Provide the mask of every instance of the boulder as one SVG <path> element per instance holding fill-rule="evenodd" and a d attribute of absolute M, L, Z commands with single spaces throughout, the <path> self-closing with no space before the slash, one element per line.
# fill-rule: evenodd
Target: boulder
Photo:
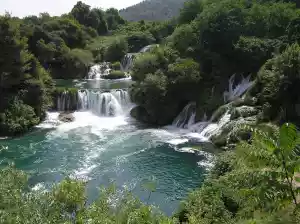
<path fill-rule="evenodd" d="M 259 110 L 257 108 L 249 106 L 240 106 L 242 107 L 237 107 L 236 109 L 241 116 L 245 118 L 246 117 L 250 117 L 258 114 L 259 112 Z"/>
<path fill-rule="evenodd" d="M 130 112 L 130 114 L 131 116 L 139 121 L 146 123 L 151 123 L 153 122 L 151 118 L 145 108 L 141 106 L 137 106 L 133 108 Z"/>
<path fill-rule="evenodd" d="M 72 113 L 68 112 L 63 112 L 59 114 L 58 119 L 62 122 L 69 123 L 74 121 L 75 119 L 74 115 Z"/>

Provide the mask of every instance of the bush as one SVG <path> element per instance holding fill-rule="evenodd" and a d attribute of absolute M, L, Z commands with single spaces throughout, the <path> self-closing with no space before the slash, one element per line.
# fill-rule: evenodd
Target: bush
<path fill-rule="evenodd" d="M 195 46 L 197 45 L 197 39 L 195 31 L 191 25 L 189 24 L 185 25 L 183 25 L 176 28 L 172 35 L 168 38 L 169 45 L 173 48 L 175 49 L 183 55 L 185 56 L 190 54 L 191 53 L 195 50 L 194 47 Z"/>
<path fill-rule="evenodd" d="M 151 73 L 155 73 L 160 67 L 160 63 L 158 58 L 157 55 L 156 55 L 152 53 L 146 53 L 136 57 L 132 70 L 132 79 L 137 81 L 141 81 L 145 79 L 147 74 Z"/>
<path fill-rule="evenodd" d="M 107 61 L 111 62 L 116 61 L 121 61 L 122 59 L 128 51 L 128 43 L 125 38 L 121 37 L 116 37 L 106 48 L 104 54 L 104 60 Z"/>
<path fill-rule="evenodd" d="M 55 79 L 56 78 L 68 79 L 73 78 L 85 78 L 89 70 L 90 65 L 93 63 L 93 56 L 91 52 L 87 50 L 77 49 L 72 49 L 67 52 L 60 57 L 56 62 L 52 68 L 52 73 Z"/>
<path fill-rule="evenodd" d="M 119 79 L 126 78 L 126 76 L 125 72 L 124 72 L 117 70 L 115 71 L 111 71 L 110 74 L 103 76 L 102 77 L 102 78 L 107 79 Z"/>
<path fill-rule="evenodd" d="M 40 120 L 36 115 L 33 108 L 30 106 L 23 103 L 23 102 L 16 98 L 11 102 L 9 106 L 2 115 L 2 117 L 0 121 L 0 134 L 8 135 L 12 136 L 20 134 L 22 134 L 28 131 L 34 126 L 38 124 Z"/>
<path fill-rule="evenodd" d="M 146 77 L 147 74 L 152 73 L 154 74 L 157 71 L 166 71 L 167 69 L 168 64 L 172 61 L 177 57 L 176 53 L 172 50 L 168 48 L 162 48 L 158 47 L 151 52 L 137 55 L 137 56 L 134 62 L 131 75 L 133 80 L 139 81 L 143 81 Z"/>
<path fill-rule="evenodd" d="M 300 84 L 300 47 L 298 44 L 294 44 L 286 49 L 283 53 L 266 62 L 266 63 L 261 69 L 258 74 L 255 91 L 257 95 L 260 105 L 269 105 L 269 109 L 265 111 L 264 117 L 269 120 L 279 119 L 280 122 L 287 121 L 292 121 L 298 123 L 300 122 L 299 118 L 300 112 L 298 106 L 300 103 L 300 97 L 298 93 Z"/>
<path fill-rule="evenodd" d="M 256 73 L 261 67 L 268 59 L 272 58 L 275 51 L 280 52 L 286 46 L 283 42 L 277 39 L 262 39 L 254 37 L 243 37 L 243 35 L 235 45 L 237 63 L 240 71 L 247 73 Z"/>
<path fill-rule="evenodd" d="M 115 62 L 111 64 L 111 68 L 114 70 L 120 70 L 121 68 L 121 63 L 119 62 Z"/>
<path fill-rule="evenodd" d="M 129 47 L 129 52 L 139 52 L 142 48 L 146 46 L 154 43 L 155 41 L 155 40 L 151 33 L 147 32 L 135 32 L 133 33 L 128 35 L 127 38 L 128 43 Z"/>
<path fill-rule="evenodd" d="M 85 190 L 86 183 L 80 181 L 68 179 L 64 180 L 60 183 L 54 186 L 52 190 L 46 193 L 40 192 L 28 192 L 28 178 L 26 174 L 11 167 L 8 167 L 0 170 L 0 179 L 1 177 L 0 189 L 1 207 L 1 222 L 4 223 L 108 223 L 146 223 L 175 224 L 175 222 L 162 214 L 150 206 L 143 205 L 139 200 L 127 193 L 112 206 L 110 199 L 118 197 L 114 185 L 107 189 L 101 188 L 99 199 L 92 203 L 87 203 L 87 196 Z"/>

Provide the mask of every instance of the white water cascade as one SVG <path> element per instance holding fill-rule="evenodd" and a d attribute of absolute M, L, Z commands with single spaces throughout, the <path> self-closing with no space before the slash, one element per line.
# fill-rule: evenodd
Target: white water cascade
<path fill-rule="evenodd" d="M 142 53 L 149 52 L 151 49 L 159 46 L 158 44 L 151 44 L 153 45 L 148 45 L 142 48 L 139 52 Z"/>
<path fill-rule="evenodd" d="M 121 69 L 123 72 L 127 72 L 128 71 L 132 68 L 134 59 L 135 59 L 135 55 L 137 54 L 134 53 L 127 53 L 124 57 L 121 63 Z"/>
<path fill-rule="evenodd" d="M 91 67 L 89 72 L 88 75 L 88 79 L 101 79 L 102 76 L 105 76 L 109 74 L 111 70 L 110 65 L 110 64 L 106 62 L 102 62 L 104 63 L 97 64 Z"/>
<path fill-rule="evenodd" d="M 72 106 L 73 101 L 73 97 L 72 96 L 68 91 L 65 91 L 63 92 L 59 95 L 57 97 L 56 107 L 57 111 L 69 111 L 73 110 L 73 104 Z"/>
<path fill-rule="evenodd" d="M 176 117 L 172 124 L 174 126 L 178 128 L 184 128 L 188 129 L 190 127 L 195 123 L 196 111 L 196 105 L 193 101 L 192 103 L 190 103 L 186 106 L 184 108 L 180 114 Z"/>
<path fill-rule="evenodd" d="M 246 78 L 242 77 L 242 79 L 240 83 L 239 83 L 234 87 L 235 74 L 231 76 L 229 80 L 229 87 L 228 91 L 225 91 L 223 95 L 224 97 L 224 102 L 230 102 L 236 99 L 246 92 L 253 84 L 254 83 L 250 81 L 250 75 L 247 77 Z"/>
<path fill-rule="evenodd" d="M 123 90 L 114 90 L 110 92 L 103 92 L 91 90 L 80 90 L 78 93 L 78 99 L 79 97 L 78 105 L 78 109 L 81 110 L 87 110 L 91 111 L 96 114 L 102 116 L 118 116 L 123 114 L 129 109 L 130 103 L 130 99 L 128 94 L 127 91 Z"/>

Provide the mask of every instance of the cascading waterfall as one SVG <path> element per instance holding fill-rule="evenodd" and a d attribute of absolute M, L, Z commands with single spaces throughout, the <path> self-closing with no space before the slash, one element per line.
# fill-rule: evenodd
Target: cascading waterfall
<path fill-rule="evenodd" d="M 102 62 L 104 63 L 97 64 L 91 67 L 89 72 L 88 75 L 88 79 L 99 79 L 103 76 L 105 76 L 109 74 L 111 70 L 110 65 L 110 64 L 106 62 Z"/>
<path fill-rule="evenodd" d="M 246 92 L 253 84 L 254 83 L 250 81 L 250 75 L 247 77 L 246 78 L 242 77 L 242 79 L 240 83 L 238 83 L 234 88 L 234 84 L 235 74 L 231 76 L 229 80 L 229 87 L 228 91 L 225 91 L 223 95 L 224 95 L 224 102 L 230 102 L 236 99 Z"/>
<path fill-rule="evenodd" d="M 128 94 L 127 91 L 123 90 L 116 90 L 109 92 L 103 92 L 91 90 L 80 90 L 78 93 L 79 100 L 78 103 L 78 109 L 81 110 L 89 110 L 98 115 L 103 116 L 117 116 L 123 114 L 125 110 L 129 107 L 130 103 L 130 99 Z"/>
<path fill-rule="evenodd" d="M 228 109 L 224 114 L 223 114 L 217 123 L 213 123 L 214 115 L 207 122 L 207 118 L 205 117 L 199 122 L 195 123 L 195 118 L 196 114 L 195 109 L 195 103 L 189 103 L 182 111 L 174 121 L 172 125 L 178 128 L 182 128 L 187 129 L 193 133 L 196 133 L 200 137 L 204 139 L 209 139 L 213 136 L 219 134 L 224 126 L 230 122 L 231 115 Z M 238 83 L 234 88 L 234 84 L 235 74 L 229 78 L 229 90 L 224 92 L 224 102 L 230 102 L 242 96 L 253 84 L 250 80 L 250 76 L 245 78 L 243 77 L 240 83 Z M 196 135 L 190 134 L 192 137 Z"/>
<path fill-rule="evenodd" d="M 139 52 L 142 53 L 149 52 L 152 48 L 160 46 L 157 44 L 151 44 L 153 45 L 148 45 L 142 48 Z"/>
<path fill-rule="evenodd" d="M 187 129 L 192 126 L 195 122 L 196 112 L 196 105 L 193 101 L 191 104 L 190 102 L 187 106 L 186 105 L 182 111 L 176 118 L 173 122 L 172 125 L 178 128 L 187 128 Z"/>
<path fill-rule="evenodd" d="M 72 111 L 77 109 L 76 102 L 77 104 L 77 94 L 73 94 L 73 93 L 68 91 L 64 91 L 60 93 L 56 96 L 56 108 L 54 108 L 58 111 Z"/>
<path fill-rule="evenodd" d="M 134 53 L 127 53 L 124 57 L 121 63 L 121 70 L 125 72 L 129 71 L 132 67 L 134 59 L 136 54 Z"/>
<path fill-rule="evenodd" d="M 219 123 L 211 123 L 206 126 L 200 133 L 202 136 L 208 139 L 209 139 L 213 136 L 220 133 L 221 132 L 223 127 L 229 122 L 230 122 L 231 114 L 230 115 L 229 111 L 225 111 L 227 112 L 222 116 L 218 122 Z"/>

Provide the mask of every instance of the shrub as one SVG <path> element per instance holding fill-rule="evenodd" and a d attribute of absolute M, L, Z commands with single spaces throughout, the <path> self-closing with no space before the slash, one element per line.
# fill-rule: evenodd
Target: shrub
<path fill-rule="evenodd" d="M 22 134 L 28 131 L 29 131 L 29 129 L 38 124 L 40 120 L 36 115 L 33 108 L 30 106 L 25 104 L 20 100 L 16 98 L 10 103 L 10 105 L 9 106 L 2 115 L 2 117 L 0 121 L 0 134 L 11 135 L 15 135 Z"/>
<path fill-rule="evenodd" d="M 121 61 L 125 54 L 128 53 L 128 43 L 125 38 L 121 37 L 116 37 L 106 48 L 104 54 L 104 60 L 112 62 L 115 61 Z"/>
<path fill-rule="evenodd" d="M 142 49 L 142 48 L 146 46 L 154 43 L 155 41 L 155 40 L 151 33 L 147 32 L 135 32 L 133 33 L 128 35 L 127 38 L 128 43 L 129 47 L 129 52 L 137 52 Z"/>
<path fill-rule="evenodd" d="M 111 64 L 111 68 L 114 70 L 120 70 L 121 68 L 121 63 L 119 62 L 115 62 Z"/>
<path fill-rule="evenodd" d="M 182 54 L 185 55 L 189 53 L 194 51 L 194 47 L 197 43 L 197 39 L 196 34 L 193 28 L 190 24 L 186 25 L 183 25 L 176 28 L 172 35 L 168 38 L 169 44 L 171 47 L 175 49 Z"/>
<path fill-rule="evenodd" d="M 298 44 L 294 44 L 289 47 L 281 54 L 266 62 L 266 63 L 261 69 L 258 74 L 256 85 L 256 90 L 254 90 L 258 96 L 259 103 L 262 105 L 269 105 L 269 110 L 264 110 L 270 114 L 264 114 L 264 117 L 272 120 L 276 119 L 280 119 L 280 121 L 289 121 L 300 122 L 299 118 L 300 112 L 298 106 L 300 103 L 299 89 L 300 81 L 300 47 Z"/>
<path fill-rule="evenodd" d="M 88 72 L 89 68 L 89 67 L 93 62 L 93 56 L 91 52 L 87 50 L 77 49 L 72 49 L 62 55 L 52 68 L 53 76 L 56 78 L 61 78 L 65 79 L 72 78 L 82 78 L 86 76 Z"/>

